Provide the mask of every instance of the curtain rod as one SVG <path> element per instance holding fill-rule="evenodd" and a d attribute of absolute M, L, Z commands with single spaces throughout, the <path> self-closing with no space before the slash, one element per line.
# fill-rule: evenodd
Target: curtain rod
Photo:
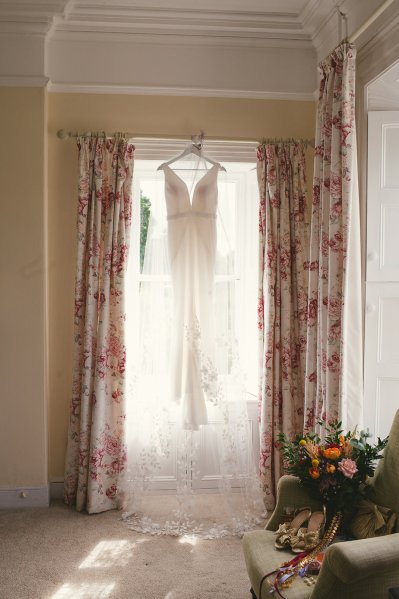
<path fill-rule="evenodd" d="M 96 136 L 109 138 L 112 137 L 125 137 L 128 139 L 151 141 L 156 141 L 163 140 L 173 142 L 184 142 L 196 144 L 201 140 L 201 144 L 205 140 L 216 142 L 224 142 L 226 141 L 231 143 L 236 141 L 241 143 L 256 144 L 260 144 L 259 140 L 251 140 L 247 138 L 239 138 L 215 137 L 207 138 L 201 133 L 198 135 L 193 135 L 190 140 L 185 136 L 173 136 L 166 134 L 141 134 L 129 132 L 118 132 L 108 133 L 104 131 L 96 131 L 76 132 L 59 129 L 56 134 L 59 139 L 64 140 L 71 138 L 84 137 L 96 137 Z"/>
<path fill-rule="evenodd" d="M 94 137 L 98 136 L 103 137 L 124 137 L 138 141 L 157 141 L 161 140 L 173 142 L 190 142 L 186 137 L 172 137 L 169 135 L 161 134 L 157 135 L 153 134 L 148 135 L 144 134 L 136 134 L 129 132 L 121 132 L 107 133 L 103 131 L 72 132 L 61 129 L 57 131 L 57 137 L 62 140 L 80 137 Z M 191 136 L 191 143 L 198 144 L 199 138 L 201 143 L 206 140 L 214 143 L 220 142 L 257 144 L 272 143 L 287 143 L 296 141 L 300 141 L 307 145 L 314 147 L 315 139 L 289 138 L 263 138 L 255 140 L 250 140 L 247 138 L 236 138 L 218 137 L 206 138 L 202 131 L 200 134 Z"/>
<path fill-rule="evenodd" d="M 365 32 L 368 28 L 395 0 L 385 0 L 380 6 L 379 8 L 375 10 L 369 18 L 348 37 L 348 42 L 352 43 Z M 346 19 L 346 14 L 345 17 Z"/>

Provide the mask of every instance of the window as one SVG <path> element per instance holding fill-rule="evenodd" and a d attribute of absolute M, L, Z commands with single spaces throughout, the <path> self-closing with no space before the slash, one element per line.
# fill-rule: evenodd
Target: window
<path fill-rule="evenodd" d="M 257 399 L 258 373 L 257 297 L 258 293 L 258 192 L 254 156 L 253 143 L 248 153 L 251 161 L 233 162 L 228 160 L 229 147 L 223 148 L 223 158 L 216 156 L 226 168 L 226 173 L 220 172 L 218 180 L 219 193 L 217 226 L 218 238 L 218 249 L 215 271 L 215 297 L 217 302 L 218 291 L 230 285 L 235 327 L 243 371 L 245 376 L 248 402 Z M 157 172 L 157 168 L 162 161 L 179 152 L 181 148 L 174 148 L 156 160 L 149 160 L 150 148 L 146 153 L 145 159 L 136 158 L 134 170 L 133 215 L 128 277 L 129 282 L 128 301 L 130 314 L 128 335 L 133 341 L 140 326 L 141 303 L 146 292 L 155 291 L 158 282 L 165 279 L 164 258 L 161 251 L 159 268 L 151 269 L 151 276 L 144 267 L 144 252 L 151 212 L 155 210 L 159 212 L 156 224 L 160 241 L 166 234 L 166 209 L 163 205 L 164 176 L 162 171 Z M 220 309 L 217 321 L 217 335 L 223 335 L 223 329 L 228 330 L 227 315 Z M 178 174 L 191 190 L 193 173 L 188 170 L 178 170 Z M 171 285 L 162 285 L 168 295 L 165 301 L 171 301 L 172 295 Z M 232 363 L 218 364 L 221 371 L 229 372 Z M 180 169 L 185 165 L 175 162 L 172 169 Z"/>

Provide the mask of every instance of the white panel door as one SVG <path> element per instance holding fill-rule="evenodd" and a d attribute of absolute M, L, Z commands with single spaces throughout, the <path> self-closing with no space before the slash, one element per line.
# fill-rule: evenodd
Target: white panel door
<path fill-rule="evenodd" d="M 365 424 L 376 437 L 385 437 L 389 432 L 394 415 L 399 408 L 399 283 L 383 283 L 371 282 L 366 285 L 366 314 L 364 397 L 365 404 L 364 415 Z"/>
<path fill-rule="evenodd" d="M 367 240 L 366 308 L 365 327 L 364 421 L 375 437 L 388 435 L 395 412 L 399 409 L 399 112 L 369 112 L 368 152 Z"/>
<path fill-rule="evenodd" d="M 367 228 L 367 281 L 399 281 L 399 112 L 395 111 L 369 112 L 368 173 Z"/>

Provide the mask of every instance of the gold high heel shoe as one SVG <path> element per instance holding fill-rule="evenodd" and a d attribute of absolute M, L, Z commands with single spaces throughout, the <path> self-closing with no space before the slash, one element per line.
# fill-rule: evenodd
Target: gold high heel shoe
<path fill-rule="evenodd" d="M 294 553 L 301 553 L 315 547 L 323 536 L 326 520 L 326 513 L 324 507 L 323 512 L 317 511 L 312 513 L 309 519 L 307 528 L 300 528 L 297 533 L 292 536 L 290 540 L 291 548 Z"/>
<path fill-rule="evenodd" d="M 276 536 L 275 547 L 278 549 L 283 549 L 290 546 L 291 540 L 295 536 L 302 525 L 306 523 L 311 515 L 311 511 L 310 508 L 301 508 L 296 511 L 294 517 L 292 521 L 280 524 L 278 530 L 275 532 Z"/>

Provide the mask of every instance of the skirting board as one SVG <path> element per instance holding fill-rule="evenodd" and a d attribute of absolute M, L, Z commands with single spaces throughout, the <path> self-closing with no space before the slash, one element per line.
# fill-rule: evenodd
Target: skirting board
<path fill-rule="evenodd" d="M 40 487 L 25 487 L 9 489 L 0 489 L 0 509 L 14 509 L 40 507 L 48 507 L 50 502 L 49 488 L 48 484 Z"/>

